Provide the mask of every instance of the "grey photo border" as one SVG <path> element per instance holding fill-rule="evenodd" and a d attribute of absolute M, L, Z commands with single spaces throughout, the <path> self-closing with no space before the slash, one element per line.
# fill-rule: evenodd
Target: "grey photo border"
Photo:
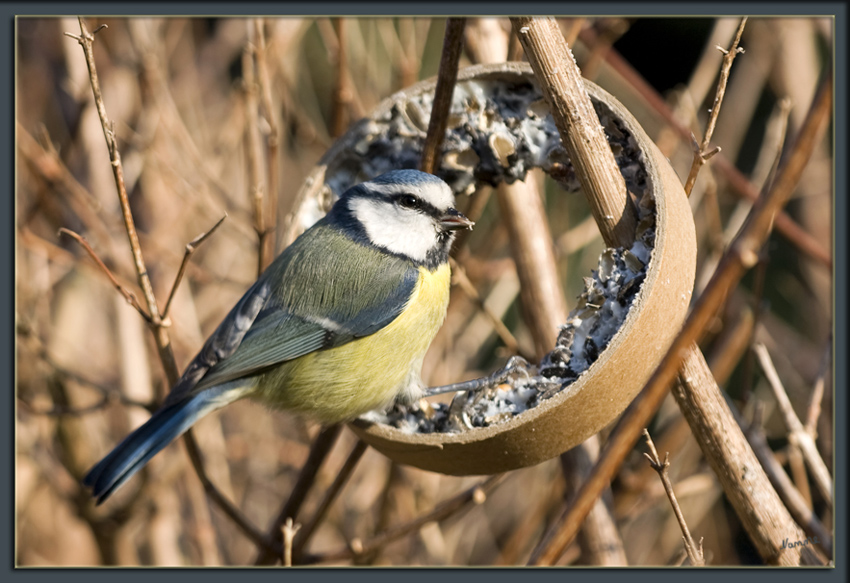
<path fill-rule="evenodd" d="M 516 15 L 516 3 L 498 2 L 368 2 L 242 2 L 238 3 L 148 2 L 107 3 L 87 1 L 72 3 L 31 1 L 27 2 L 0 2 L 0 17 L 12 39 L 0 44 L 0 63 L 8 90 L 0 92 L 0 137 L 0 176 L 4 176 L 9 194 L 7 210 L 0 217 L 0 261 L 6 274 L 0 289 L 0 362 L 10 387 L 15 387 L 14 301 L 15 199 L 15 151 L 14 110 L 16 17 L 26 16 L 91 15 L 127 16 L 134 15 L 237 16 L 414 15 L 431 16 Z M 666 16 L 768 15 L 835 16 L 834 77 L 834 160 L 847 160 L 847 4 L 839 2 L 790 2 L 770 3 L 748 2 L 650 2 L 646 3 L 602 2 L 557 3 L 553 2 L 523 2 L 524 15 L 540 14 Z M 631 581 L 678 581 L 684 576 L 696 582 L 715 580 L 723 568 L 723 577 L 732 580 L 751 578 L 790 583 L 804 576 L 826 581 L 847 581 L 847 563 L 839 553 L 835 568 L 809 570 L 804 574 L 795 569 L 725 567 L 689 570 L 686 575 L 675 569 L 631 567 L 622 569 L 564 568 L 485 568 L 469 567 L 416 569 L 400 568 L 347 568 L 345 575 L 355 583 L 402 577 L 412 583 L 439 576 L 484 578 L 495 583 L 516 579 L 519 570 L 540 581 L 619 580 L 625 575 Z M 84 583 L 115 578 L 114 568 L 16 568 L 14 561 L 15 540 L 14 491 L 15 390 L 10 390 L 1 416 L 6 429 L 0 454 L 8 479 L 0 481 L 0 526 L 0 562 L 4 580 L 25 581 L 55 580 L 57 576 L 70 583 Z M 836 356 L 847 352 L 847 165 L 835 164 L 834 203 L 834 340 Z M 845 548 L 847 528 L 846 460 L 842 446 L 847 443 L 847 423 L 836 423 L 835 490 L 835 548 Z M 154 576 L 168 580 L 196 578 L 211 582 L 232 580 L 235 568 L 211 569 L 122 569 L 120 576 L 128 582 L 145 581 Z M 270 580 L 322 581 L 335 576 L 340 568 L 320 567 L 281 572 L 276 569 L 250 569 L 250 576 Z M 847 360 L 834 358 L 834 404 L 836 419 L 847 416 Z"/>

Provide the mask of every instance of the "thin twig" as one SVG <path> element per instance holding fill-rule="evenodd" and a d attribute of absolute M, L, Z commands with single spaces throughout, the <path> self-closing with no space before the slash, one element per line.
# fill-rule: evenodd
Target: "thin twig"
<path fill-rule="evenodd" d="M 717 121 L 724 96 L 732 64 L 737 54 L 745 52 L 739 46 L 747 19 L 745 16 L 741 21 L 735 37 L 729 50 L 717 47 L 724 55 L 716 92 L 712 107 L 709 111 L 710 114 L 702 144 L 698 146 L 693 139 L 694 151 L 694 157 L 690 172 L 684 188 L 686 195 L 690 195 L 701 167 L 712 157 L 720 151 L 719 147 L 707 150 Z"/>
<path fill-rule="evenodd" d="M 169 83 L 169 74 L 163 71 L 161 56 L 152 38 L 145 34 L 133 33 L 134 29 L 130 29 L 133 42 L 142 50 L 141 58 L 143 82 L 149 85 L 155 100 L 157 115 L 163 125 L 162 130 L 172 138 L 182 154 L 186 155 L 193 171 L 210 189 L 218 204 L 225 208 L 229 208 L 231 213 L 239 217 L 241 223 L 244 218 L 247 223 L 249 214 L 243 211 L 241 207 L 235 208 L 230 201 L 231 187 L 219 177 L 212 161 L 213 157 L 201 151 L 176 102 Z"/>
<path fill-rule="evenodd" d="M 767 189 L 775 175 L 784 149 L 791 107 L 791 100 L 787 97 L 780 99 L 767 123 L 764 140 L 770 147 L 763 148 L 756 163 L 753 173 L 753 183 Z"/>
<path fill-rule="evenodd" d="M 400 464 L 391 460 L 388 469 L 375 505 L 375 512 L 373 533 L 379 533 L 387 530 L 391 524 L 393 509 L 397 504 L 399 493 L 404 489 L 404 473 Z M 374 551 L 356 556 L 356 565 L 373 565 L 379 559 L 381 548 Z M 358 538 L 349 542 L 349 547 L 354 548 L 354 542 L 363 543 Z"/>
<path fill-rule="evenodd" d="M 440 167 L 442 155 L 442 145 L 445 135 L 454 87 L 456 82 L 459 60 L 463 45 L 463 33 L 466 18 L 447 18 L 446 27 L 442 53 L 429 124 L 420 162 L 420 169 L 425 172 L 432 173 L 436 172 Z"/>
<path fill-rule="evenodd" d="M 806 430 L 796 414 L 773 364 L 766 347 L 759 343 L 753 348 L 772 390 L 789 433 L 789 439 L 803 450 L 804 457 L 819 490 L 829 504 L 832 505 L 832 478 L 811 436 Z"/>
<path fill-rule="evenodd" d="M 826 555 L 832 559 L 832 539 L 830 534 L 794 485 L 770 448 L 760 424 L 760 417 L 761 407 L 756 409 L 753 421 L 748 427 L 745 433 L 758 459 L 792 516 L 808 535 L 816 537 L 817 544 L 821 545 Z M 739 424 L 743 427 L 743 421 L 735 407 L 730 407 Z"/>
<path fill-rule="evenodd" d="M 489 18 L 478 18 L 466 25 L 464 38 L 469 56 L 475 63 L 488 63 L 503 62 L 507 55 L 510 28 L 504 29 L 501 19 Z M 452 270 L 453 280 L 479 308 L 491 322 L 495 331 L 505 345 L 507 351 L 513 354 L 519 354 L 519 343 L 501 319 L 491 310 L 467 276 L 466 269 L 454 259 L 450 259 Z M 476 189 L 466 210 L 467 215 L 474 220 L 479 220 L 493 189 L 487 186 Z M 471 231 L 462 231 L 456 243 L 456 249 L 462 247 Z M 518 187 L 522 185 L 500 185 L 499 189 Z M 531 354 L 521 354 L 526 360 L 531 360 Z M 505 214 L 505 220 L 509 222 L 512 218 Z M 557 315 L 553 315 L 553 320 L 557 319 Z"/>
<path fill-rule="evenodd" d="M 804 500 L 807 507 L 813 508 L 811 490 L 809 484 L 809 479 L 805 461 L 801 448 L 795 443 L 789 442 L 785 448 L 788 458 L 788 464 L 793 481 L 797 489 Z"/>
<path fill-rule="evenodd" d="M 39 175 L 53 187 L 58 186 L 69 195 L 67 200 L 92 236 L 94 243 L 110 241 L 110 235 L 103 218 L 104 213 L 99 202 L 76 178 L 61 159 L 44 128 L 39 140 L 31 135 L 20 121 L 16 121 L 16 146 L 23 156 Z"/>
<path fill-rule="evenodd" d="M 265 243 L 267 232 L 265 206 L 265 187 L 263 179 L 263 163 L 261 149 L 262 142 L 260 129 L 259 114 L 258 85 L 255 79 L 255 61 L 256 43 L 249 40 L 245 45 L 242 56 L 242 68 L 246 118 L 245 129 L 248 181 L 250 190 L 250 198 L 253 210 L 254 220 L 254 229 L 258 238 L 257 275 L 261 274 L 268 263 Z M 250 37 L 254 37 L 254 30 L 249 20 L 248 25 Z"/>
<path fill-rule="evenodd" d="M 766 276 L 769 256 L 767 246 L 759 252 L 758 262 L 753 269 L 753 291 L 750 301 L 753 314 L 753 326 L 750 344 L 752 344 L 754 336 L 759 326 L 760 321 L 768 307 L 763 301 L 764 287 Z M 743 370 L 743 380 L 741 388 L 741 400 L 746 403 L 752 395 L 752 389 L 754 365 L 753 351 L 748 350 L 744 357 Z"/>
<path fill-rule="evenodd" d="M 706 357 L 713 375 L 719 385 L 724 386 L 743 356 L 749 352 L 754 325 L 754 316 L 751 309 L 746 307 L 731 317 L 729 324 L 725 326 L 721 334 L 715 341 L 711 353 Z"/>
<path fill-rule="evenodd" d="M 532 556 L 531 564 L 552 565 L 574 537 L 602 489 L 609 483 L 663 399 L 676 376 L 680 364 L 687 351 L 700 336 L 731 288 L 757 259 L 757 253 L 767 238 L 777 212 L 789 199 L 824 129 L 831 113 L 831 77 L 827 77 L 821 85 L 797 141 L 772 188 L 752 209 L 748 219 L 722 259 L 714 275 L 694 305 L 680 332 L 642 391 L 631 404 L 610 436 L 605 449 L 569 508 L 554 524 Z M 768 560 L 795 563 L 801 552 L 793 548 L 783 554 L 776 551 L 777 541 L 757 539 L 762 555 Z M 761 508 L 751 508 L 750 512 L 760 512 Z"/>
<path fill-rule="evenodd" d="M 703 198 L 706 217 L 706 222 L 710 235 L 710 248 L 712 252 L 718 256 L 722 253 L 724 246 L 723 231 L 723 224 L 718 197 L 718 188 L 717 181 L 711 168 L 708 168 L 706 174 L 705 185 L 703 189 Z"/>
<path fill-rule="evenodd" d="M 821 412 L 821 403 L 824 393 L 825 383 L 825 379 L 830 367 L 832 350 L 832 337 L 830 334 L 819 368 L 818 374 L 811 395 L 807 413 L 805 427 L 807 432 L 813 439 L 817 439 L 817 425 Z"/>
<path fill-rule="evenodd" d="M 398 18 L 398 40 L 401 47 L 399 54 L 400 63 L 399 66 L 401 87 L 407 87 L 413 85 L 418 79 L 421 64 L 420 59 L 420 53 L 417 43 L 416 27 L 412 18 Z M 419 22 L 430 28 L 432 19 L 420 19 Z"/>
<path fill-rule="evenodd" d="M 683 139 L 690 139 L 692 135 L 690 128 L 682 123 L 660 95 L 613 47 L 606 55 L 606 60 L 636 91 Z M 815 260 L 828 269 L 832 269 L 832 259 L 829 251 L 784 212 L 778 212 L 775 217 L 775 224 L 777 231 L 802 252 Z M 754 202 L 760 198 L 760 192 L 722 153 L 715 157 L 713 166 L 728 182 L 732 192 L 741 197 Z M 594 46 L 597 40 L 592 28 L 586 28 L 581 31 L 579 38 L 590 47 Z"/>
<path fill-rule="evenodd" d="M 105 274 L 117 291 L 126 299 L 127 303 L 137 310 L 142 317 L 149 323 L 152 321 L 150 316 L 139 303 L 135 295 L 120 284 L 109 269 L 98 256 L 88 243 L 84 237 L 73 231 L 64 227 L 59 229 L 58 233 L 67 235 L 76 240 L 82 246 L 104 274 Z"/>
<path fill-rule="evenodd" d="M 93 389 L 101 394 L 103 400 L 97 404 L 101 406 L 113 403 L 118 403 L 145 409 L 151 413 L 157 409 L 157 404 L 137 401 L 126 396 L 119 391 L 105 386 L 86 378 L 75 372 L 65 368 L 55 361 L 42 341 L 35 333 L 30 325 L 19 320 L 15 330 L 34 355 L 52 369 L 53 373 L 70 380 Z M 30 410 L 39 414 L 65 414 L 65 412 L 53 413 L 60 410 L 56 406 L 51 410 L 43 412 L 35 410 L 31 404 L 27 403 L 21 399 Z M 66 414 L 83 414 L 71 410 Z"/>
<path fill-rule="evenodd" d="M 150 324 L 169 386 L 175 386 L 179 375 L 168 332 L 159 311 L 142 253 L 124 182 L 121 160 L 111 123 L 108 119 L 95 65 L 93 50 L 94 34 L 106 27 L 102 25 L 90 34 L 82 17 L 78 17 L 81 33 L 77 36 L 66 32 L 66 35 L 77 40 L 83 49 L 87 65 L 96 106 L 106 141 L 124 222 L 133 256 L 139 284 L 142 290 L 147 304 Z M 183 435 L 194 468 L 206 490 L 221 507 L 249 537 L 256 531 L 242 514 L 232 506 L 207 478 L 191 429 Z"/>
<path fill-rule="evenodd" d="M 712 137 L 725 93 L 732 64 L 737 55 L 745 51 L 739 46 L 744 30 L 747 21 L 747 17 L 743 17 L 737 30 L 736 35 L 729 49 L 726 50 L 718 46 L 717 49 L 724 54 L 715 96 L 701 147 L 701 151 L 706 151 Z"/>
<path fill-rule="evenodd" d="M 488 494 L 503 481 L 507 474 L 498 474 L 488 478 L 480 484 L 475 486 L 440 504 L 430 512 L 407 523 L 389 529 L 364 542 L 358 539 L 352 540 L 346 548 L 320 555 L 306 555 L 302 564 L 311 564 L 350 559 L 372 553 L 401 538 L 419 530 L 425 525 L 432 522 L 439 522 L 468 507 L 470 503 L 480 505 L 485 501 Z"/>
<path fill-rule="evenodd" d="M 339 137 L 345 130 L 348 120 L 347 112 L 351 99 L 351 91 L 348 83 L 347 68 L 347 54 L 346 50 L 347 40 L 346 35 L 347 22 L 342 18 L 335 18 L 333 21 L 337 39 L 335 59 L 336 71 L 336 83 L 334 91 L 333 107 L 331 129 L 333 137 Z"/>
<path fill-rule="evenodd" d="M 581 222 L 556 238 L 555 244 L 556 252 L 561 256 L 568 256 L 587 246 L 595 241 L 601 236 L 595 220 L 593 216 L 589 215 Z"/>
<path fill-rule="evenodd" d="M 585 60 L 582 70 L 585 77 L 592 80 L 596 79 L 600 65 L 604 61 L 605 55 L 619 38 L 628 31 L 630 25 L 626 19 L 617 18 L 609 19 L 594 19 L 593 25 L 599 32 L 599 40 Z M 566 35 L 568 43 L 574 43 L 583 26 L 583 19 L 576 19 Z"/>
<path fill-rule="evenodd" d="M 196 237 L 186 245 L 183 258 L 182 260 L 164 308 L 162 314 L 163 319 L 167 318 L 174 297 L 177 289 L 184 275 L 186 267 L 192 255 L 199 245 L 205 241 L 208 237 L 212 235 L 228 216 L 226 212 L 213 227 L 206 232 L 201 234 Z"/>
<path fill-rule="evenodd" d="M 333 482 L 326 492 L 312 518 L 300 529 L 299 534 L 291 544 L 290 553 L 298 560 L 303 550 L 318 526 L 324 518 L 331 505 L 345 485 L 368 447 L 364 441 L 358 439 L 342 468 L 338 472 Z"/>
<path fill-rule="evenodd" d="M 647 429 L 644 428 L 643 433 L 646 439 L 650 452 L 643 455 L 649 460 L 650 465 L 658 474 L 682 531 L 685 549 L 692 565 L 697 566 L 704 566 L 705 562 L 703 550 L 703 539 L 701 538 L 698 547 L 693 539 L 675 495 L 668 473 L 669 464 L 669 452 L 665 454 L 665 460 L 661 461 L 653 441 Z"/>
<path fill-rule="evenodd" d="M 333 425 L 322 430 L 314 440 L 308 457 L 290 494 L 289 498 L 282 508 L 269 530 L 268 538 L 272 541 L 271 549 L 268 545 L 261 549 L 254 563 L 256 565 L 267 565 L 276 563 L 282 556 L 282 528 L 288 518 L 295 520 L 306 497 L 314 483 L 320 467 L 335 443 L 341 430 L 341 425 Z"/>
<path fill-rule="evenodd" d="M 342 25 L 342 37 L 340 33 L 338 19 L 322 18 L 316 20 L 316 24 L 328 54 L 328 62 L 338 75 L 342 75 L 341 82 L 345 90 L 343 97 L 345 101 L 347 115 L 343 117 L 349 120 L 358 119 L 364 115 L 364 105 L 353 79 L 350 66 L 348 66 L 347 50 L 350 45 L 346 39 L 351 27 L 351 22 Z M 334 123 L 336 112 L 327 131 L 332 134 L 334 130 Z M 346 66 L 341 69 L 337 66 L 341 57 Z M 341 49 L 343 54 L 338 54 Z M 366 68 L 371 69 L 367 64 Z M 360 40 L 364 40 L 361 35 Z"/>
<path fill-rule="evenodd" d="M 678 553 L 674 556 L 673 560 L 668 563 L 668 566 L 672 566 L 679 567 L 683 565 L 685 560 L 688 559 L 688 552 L 683 548 L 678 551 Z"/>
<path fill-rule="evenodd" d="M 524 514 L 518 524 L 508 538 L 502 539 L 500 546 L 500 554 L 490 566 L 516 566 L 522 557 L 527 555 L 533 544 L 535 534 L 539 529 L 559 508 L 561 500 L 564 496 L 564 484 L 563 480 L 558 480 L 550 485 L 548 495 L 539 497 L 534 508 Z"/>
<path fill-rule="evenodd" d="M 583 523 L 578 538 L 582 563 L 586 565 L 607 566 L 628 566 L 628 560 L 612 506 L 607 501 L 613 499 L 610 489 L 606 487 Z M 559 459 L 565 484 L 562 507 L 567 504 L 572 494 L 577 491 L 598 458 L 600 449 L 600 438 L 596 435 L 592 435 L 578 446 L 561 454 Z"/>
<path fill-rule="evenodd" d="M 293 524 L 292 518 L 287 518 L 285 524 L 281 527 L 283 542 L 283 553 L 282 557 L 283 565 L 288 567 L 292 566 L 292 554 L 293 541 L 296 534 L 301 528 L 301 524 Z"/>
<path fill-rule="evenodd" d="M 268 551 L 275 548 L 273 541 L 250 522 L 238 508 L 223 494 L 218 490 L 207 474 L 202 458 L 201 452 L 191 428 L 184 435 L 184 442 L 189 456 L 195 471 L 206 493 L 218 506 L 255 545 Z"/>
<path fill-rule="evenodd" d="M 450 258 L 453 279 L 468 297 L 476 303 L 478 307 L 485 315 L 492 324 L 494 330 L 505 345 L 506 350 L 514 354 L 519 354 L 519 347 L 518 342 L 514 336 L 508 328 L 496 314 L 488 307 L 476 288 L 469 279 L 463 266 L 457 263 L 456 259 Z"/>
<path fill-rule="evenodd" d="M 59 405 L 55 405 L 49 409 L 40 409 L 19 396 L 16 401 L 25 408 L 30 414 L 35 415 L 53 417 L 66 416 L 79 417 L 87 415 L 104 409 L 116 402 L 128 405 L 138 406 L 146 408 L 143 403 L 132 401 L 128 399 L 121 399 L 117 392 L 106 393 L 97 403 L 81 408 L 67 407 Z"/>
<path fill-rule="evenodd" d="M 65 32 L 66 35 L 77 40 L 84 52 L 96 107 L 106 142 L 122 214 L 134 261 L 138 281 L 147 305 L 148 321 L 153 328 L 155 339 L 160 357 L 170 384 L 175 384 L 179 376 L 169 336 L 160 316 L 152 285 L 145 264 L 125 186 L 121 158 L 115 138 L 112 122 L 108 119 L 95 65 L 93 50 L 94 35 L 107 27 L 101 24 L 93 33 L 89 33 L 82 17 L 78 17 L 81 31 L 80 36 Z"/>
<path fill-rule="evenodd" d="M 270 235 L 276 230 L 279 177 L 279 151 L 280 137 L 278 115 L 272 99 L 272 89 L 267 60 L 267 44 L 265 35 L 263 19 L 255 19 L 256 42 L 255 53 L 257 72 L 260 94 L 268 126 L 266 136 L 268 177 L 266 187 L 266 193 L 268 224 L 261 240 L 263 262 L 260 269 L 264 269 L 274 255 L 274 240 Z"/>

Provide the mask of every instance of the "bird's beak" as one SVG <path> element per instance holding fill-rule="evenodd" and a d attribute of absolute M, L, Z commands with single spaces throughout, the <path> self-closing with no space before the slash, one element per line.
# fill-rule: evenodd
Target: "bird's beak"
<path fill-rule="evenodd" d="M 441 216 L 439 222 L 441 227 L 445 230 L 452 231 L 466 228 L 471 230 L 474 224 L 475 223 L 454 208 L 449 208 L 445 214 Z"/>

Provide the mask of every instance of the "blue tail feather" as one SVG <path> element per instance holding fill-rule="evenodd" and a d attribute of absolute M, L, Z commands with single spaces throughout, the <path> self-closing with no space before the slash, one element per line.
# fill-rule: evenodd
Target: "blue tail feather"
<path fill-rule="evenodd" d="M 119 487 L 135 474 L 156 454 L 187 430 L 202 417 L 227 403 L 221 401 L 221 392 L 214 390 L 207 390 L 186 400 L 165 407 L 156 412 L 150 419 L 128 436 L 105 457 L 92 468 L 83 480 L 83 484 L 91 488 L 98 504 L 102 503 Z"/>

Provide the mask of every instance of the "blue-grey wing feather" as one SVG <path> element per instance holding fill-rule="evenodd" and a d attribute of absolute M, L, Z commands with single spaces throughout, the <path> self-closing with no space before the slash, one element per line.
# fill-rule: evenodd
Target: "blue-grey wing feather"
<path fill-rule="evenodd" d="M 202 378 L 195 388 L 196 391 L 256 373 L 270 366 L 284 362 L 322 348 L 326 334 L 325 329 L 321 326 L 280 311 L 276 314 L 270 315 L 254 324 L 261 324 L 256 330 L 252 328 L 251 332 L 244 339 L 232 357 L 219 362 Z"/>
<path fill-rule="evenodd" d="M 230 356 L 235 352 L 254 323 L 258 315 L 270 296 L 271 287 L 267 279 L 259 278 L 237 303 L 207 340 L 199 352 L 186 368 L 183 374 L 165 400 L 165 405 L 177 402 L 194 389 L 198 382 L 210 369 Z"/>

